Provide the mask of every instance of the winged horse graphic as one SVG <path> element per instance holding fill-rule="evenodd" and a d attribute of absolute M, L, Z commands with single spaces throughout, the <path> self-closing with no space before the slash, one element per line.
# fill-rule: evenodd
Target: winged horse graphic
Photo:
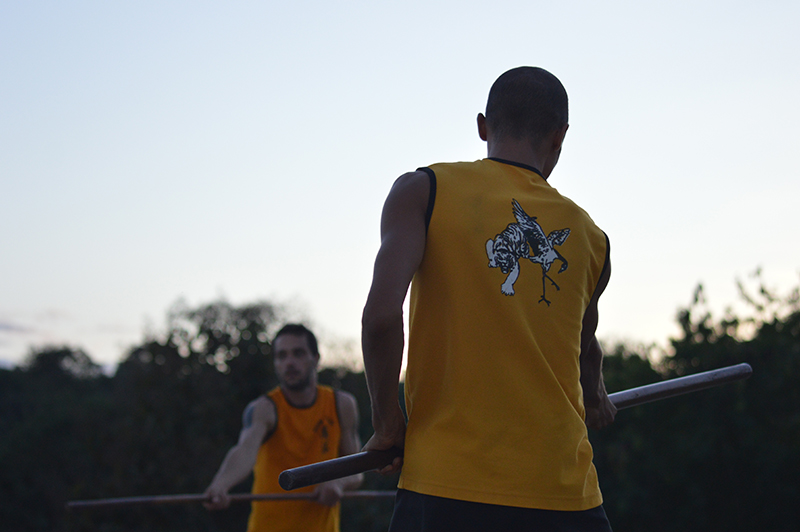
<path fill-rule="evenodd" d="M 545 302 L 548 306 L 552 303 L 546 298 L 546 281 L 550 281 L 557 291 L 561 289 L 549 275 L 550 268 L 557 259 L 562 263 L 557 273 L 565 272 L 569 262 L 554 248 L 565 242 L 570 233 L 569 228 L 555 230 L 546 235 L 535 217 L 529 216 L 515 199 L 512 199 L 512 209 L 517 222 L 508 225 L 504 231 L 486 242 L 486 249 L 490 268 L 500 268 L 503 273 L 508 275 L 501 287 L 501 292 L 506 295 L 514 295 L 514 284 L 518 278 L 520 271 L 519 261 L 525 258 L 540 265 L 542 270 L 542 295 L 538 302 Z"/>

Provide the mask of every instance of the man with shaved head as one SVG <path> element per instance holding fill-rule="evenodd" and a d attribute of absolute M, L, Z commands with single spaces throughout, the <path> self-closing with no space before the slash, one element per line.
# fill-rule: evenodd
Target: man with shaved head
<path fill-rule="evenodd" d="M 435 164 L 398 177 L 386 200 L 381 220 L 381 244 L 363 317 L 362 341 L 375 433 L 364 449 L 404 448 L 404 455 L 383 472 L 402 470 L 391 531 L 609 531 L 587 431 L 613 422 L 616 411 L 606 392 L 602 376 L 602 352 L 595 336 L 599 298 L 610 279 L 609 240 L 585 212 L 547 182 L 559 159 L 568 124 L 568 95 L 558 79 L 542 68 L 522 67 L 503 73 L 491 87 L 485 112 L 477 115 L 478 134 L 487 144 L 488 158 L 473 162 Z M 397 399 L 404 340 L 402 305 L 411 285 L 407 372 L 405 382 L 407 423 Z"/>

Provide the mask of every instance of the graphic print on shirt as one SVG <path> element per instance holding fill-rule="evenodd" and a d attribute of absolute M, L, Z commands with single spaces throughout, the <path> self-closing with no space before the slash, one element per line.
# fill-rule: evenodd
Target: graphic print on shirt
<path fill-rule="evenodd" d="M 313 429 L 313 431 L 319 438 L 321 442 L 321 452 L 324 454 L 330 452 L 330 434 L 329 430 L 334 424 L 333 419 L 327 418 L 320 419 Z"/>
<path fill-rule="evenodd" d="M 554 248 L 565 242 L 570 233 L 570 228 L 554 230 L 546 236 L 536 217 L 529 216 L 515 199 L 512 199 L 512 210 L 517 222 L 509 224 L 502 232 L 486 242 L 486 250 L 490 268 L 499 268 L 507 277 L 500 287 L 503 295 L 514 296 L 514 285 L 520 274 L 520 260 L 527 259 L 541 266 L 542 274 L 542 295 L 538 302 L 545 302 L 548 307 L 551 303 L 546 297 L 546 280 L 550 282 L 557 290 L 561 290 L 548 273 L 555 260 L 561 260 L 561 265 L 558 273 L 565 271 L 568 266 L 567 260 Z"/>

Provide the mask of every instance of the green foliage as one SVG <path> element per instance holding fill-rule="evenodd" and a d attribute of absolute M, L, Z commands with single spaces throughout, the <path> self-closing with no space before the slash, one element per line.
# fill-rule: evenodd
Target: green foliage
<path fill-rule="evenodd" d="M 606 498 L 605 508 L 616 531 L 794 530 L 799 518 L 800 491 L 796 479 L 800 471 L 800 417 L 797 381 L 800 376 L 800 310 L 796 290 L 781 299 L 761 285 L 754 296 L 743 291 L 743 299 L 751 304 L 754 314 L 743 319 L 730 315 L 716 321 L 705 308 L 702 287 L 698 287 L 692 304 L 677 314 L 683 335 L 672 341 L 673 353 L 661 361 L 640 383 L 623 379 L 623 386 L 608 388 L 613 391 L 638 385 L 650 380 L 667 379 L 745 362 L 753 366 L 753 375 L 749 380 L 619 412 L 617 422 L 605 431 L 591 435 L 596 454 L 596 463 Z M 617 353 L 606 360 L 609 381 L 619 378 L 618 370 L 629 374 L 635 357 Z"/>
<path fill-rule="evenodd" d="M 222 301 L 191 309 L 178 302 L 169 312 L 167 331 L 161 336 L 148 338 L 128 353 L 113 377 L 106 377 L 84 352 L 66 347 L 46 349 L 33 353 L 22 368 L 0 371 L 0 484 L 0 522 L 4 531 L 45 531 L 122 530 L 175 531 L 183 530 L 244 531 L 250 505 L 238 504 L 223 512 L 208 512 L 199 505 L 176 505 L 64 511 L 66 501 L 161 494 L 200 493 L 206 488 L 228 449 L 237 441 L 245 405 L 277 384 L 269 341 L 284 321 L 281 310 L 266 302 L 236 307 Z M 344 501 L 341 516 L 344 530 L 381 530 L 387 527 L 392 506 L 390 500 L 369 501 Z M 354 393 L 360 406 L 362 441 L 372 434 L 365 375 L 338 368 L 324 368 L 320 373 L 320 382 Z M 393 489 L 396 479 L 370 475 L 363 489 Z M 233 491 L 249 491 L 250 481 L 245 481 Z"/>
<path fill-rule="evenodd" d="M 87 483 L 85 472 L 95 469 L 94 461 L 104 442 L 104 431 L 95 423 L 108 409 L 108 403 L 102 398 L 109 393 L 109 381 L 82 351 L 62 347 L 45 349 L 30 356 L 24 367 L 0 373 L 0 404 L 2 436 L 0 440 L 0 491 L 3 502 L 0 506 L 0 522 L 5 530 L 50 530 L 62 517 L 62 510 L 70 487 Z"/>
<path fill-rule="evenodd" d="M 67 500 L 202 492 L 241 429 L 241 413 L 248 402 L 278 383 L 273 372 L 269 340 L 283 320 L 280 310 L 265 302 L 237 307 L 219 301 L 193 310 L 178 304 L 171 310 L 165 335 L 148 338 L 130 352 L 113 376 L 105 376 L 83 351 L 67 347 L 49 348 L 33 353 L 22 367 L 0 371 L 0 527 L 9 531 L 182 531 L 243 531 L 249 510 L 247 505 L 234 505 L 229 511 L 208 513 L 199 505 L 155 506 L 63 512 Z M 749 380 L 622 411 L 612 427 L 590 434 L 609 518 L 616 531 L 787 530 L 797 528 L 800 493 L 796 479 L 800 471 L 800 341 L 800 307 L 797 289 L 781 298 L 761 285 L 753 296 L 742 287 L 743 300 L 751 304 L 752 314 L 715 319 L 704 307 L 702 287 L 696 291 L 693 303 L 677 314 L 683 333 L 672 341 L 671 353 L 655 362 L 650 349 L 620 345 L 610 350 L 605 363 L 606 384 L 610 392 L 742 362 L 750 363 L 755 373 Z M 343 502 L 342 529 L 349 532 L 386 530 L 391 513 L 391 500 Z M 369 400 L 364 375 L 340 368 L 323 368 L 319 381 L 355 394 L 359 405 L 362 442 L 371 435 Z M 368 474 L 363 489 L 394 489 L 397 478 Z M 250 482 L 245 482 L 235 490 L 246 491 Z"/>

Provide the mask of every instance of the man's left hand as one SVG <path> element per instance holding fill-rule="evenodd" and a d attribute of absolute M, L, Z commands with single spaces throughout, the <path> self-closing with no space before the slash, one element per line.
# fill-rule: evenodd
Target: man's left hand
<path fill-rule="evenodd" d="M 614 421 L 617 411 L 617 409 L 611 401 L 603 388 L 602 393 L 602 397 L 599 405 L 595 407 L 586 407 L 585 412 L 587 428 L 598 430 L 610 425 Z"/>
<path fill-rule="evenodd" d="M 316 502 L 323 505 L 333 507 L 339 502 L 343 495 L 343 490 L 339 482 L 334 480 L 320 484 L 315 488 L 314 493 L 316 496 Z"/>

